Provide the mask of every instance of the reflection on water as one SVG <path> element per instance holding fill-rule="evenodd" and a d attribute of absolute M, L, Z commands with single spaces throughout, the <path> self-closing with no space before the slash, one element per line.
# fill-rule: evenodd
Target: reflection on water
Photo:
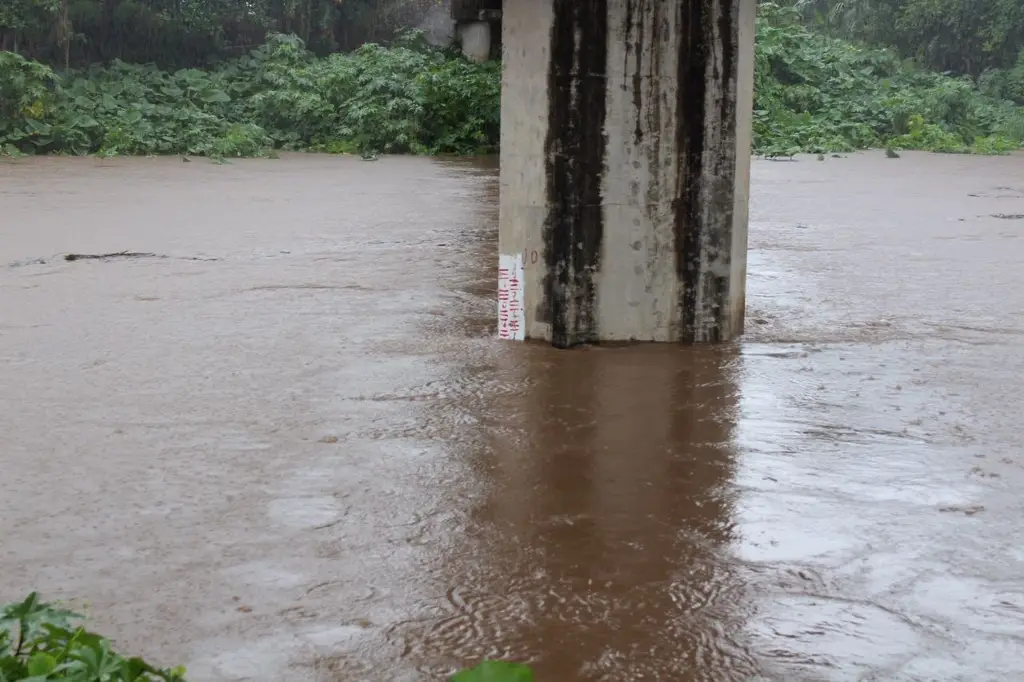
<path fill-rule="evenodd" d="M 31 590 L 92 602 L 98 625 L 125 646 L 169 663 L 185 660 L 198 680 L 427 680 L 491 655 L 531 661 L 542 680 L 992 680 L 1024 677 L 1018 651 L 1024 637 L 1024 510 L 1018 430 L 1024 323 L 1014 296 L 1024 289 L 1024 224 L 992 216 L 1024 214 L 1020 160 L 907 155 L 895 163 L 872 154 L 821 163 L 754 163 L 748 334 L 742 343 L 718 347 L 628 346 L 566 351 L 494 340 L 497 183 L 495 162 L 383 159 L 376 163 L 306 155 L 220 167 L 149 160 L 33 160 L 0 167 L 8 226 L 0 243 L 0 280 L 0 353 L 11 390 L 0 394 L 0 470 L 13 473 L 0 504 L 0 598 Z M 50 254 L 126 249 L 218 261 L 63 263 Z M 57 210 L 35 197 L 59 173 L 67 205 Z M 41 479 L 70 492 L 42 507 L 35 489 Z"/>
<path fill-rule="evenodd" d="M 718 570 L 732 533 L 730 476 L 734 466 L 731 432 L 736 415 L 736 348 L 693 351 L 672 347 L 607 349 L 566 353 L 537 347 L 507 349 L 521 388 L 494 401 L 487 410 L 513 426 L 465 453 L 484 493 L 471 506 L 465 541 L 444 548 L 440 580 L 448 586 L 453 613 L 410 634 L 409 657 L 444 664 L 433 673 L 490 655 L 535 661 L 542 679 L 689 679 L 687 672 L 713 667 L 750 672 L 755 668 L 739 640 L 745 604 L 742 583 L 732 571 Z"/>
<path fill-rule="evenodd" d="M 759 262 L 797 229 L 805 243 L 794 250 L 805 273 L 763 267 L 755 273 L 754 331 L 743 345 L 709 349 L 622 347 L 564 353 L 533 344 L 499 347 L 487 372 L 503 386 L 472 410 L 487 417 L 489 437 L 458 450 L 480 494 L 468 508 L 464 542 L 444 545 L 434 577 L 448 589 L 445 615 L 406 630 L 404 655 L 432 677 L 487 656 L 534 661 L 541 679 L 619 680 L 630 679 L 956 679 L 958 675 L 1019 671 L 1002 656 L 1002 638 L 976 630 L 967 611 L 959 614 L 960 624 L 974 634 L 953 635 L 912 588 L 951 555 L 933 544 L 962 532 L 947 510 L 976 510 L 977 486 L 961 482 L 980 456 L 939 435 L 949 424 L 950 395 L 936 395 L 927 378 L 951 381 L 933 370 L 951 350 L 929 334 L 910 347 L 911 330 L 947 316 L 947 310 L 920 305 L 931 279 L 923 276 L 920 289 L 906 287 L 908 261 L 903 262 L 904 297 L 920 303 L 895 323 L 902 306 L 879 309 L 867 286 L 821 279 L 835 265 L 811 265 L 813 256 L 834 250 L 845 229 L 806 238 L 806 223 L 757 234 L 753 247 Z M 1000 610 L 1003 618 L 1021 606 L 1021 582 L 1006 586 L 997 576 L 1022 561 L 1002 539 L 980 556 L 958 559 L 987 575 L 986 590 L 1017 595 Z M 462 267 L 483 301 L 489 300 L 494 243 Z M 783 312 L 812 292 L 811 283 L 822 285 L 827 309 L 840 294 L 851 321 L 800 305 L 798 315 Z M 491 310 L 464 309 L 473 329 L 486 328 Z M 892 240 L 889 259 L 921 238 L 903 233 Z M 958 298 L 983 289 L 983 283 L 956 281 Z M 910 267 L 932 268 L 935 252 L 909 260 Z M 941 226 L 934 238 L 947 239 L 959 226 Z M 1020 538 L 1019 518 L 1002 531 Z M 990 354 L 1005 361 L 1013 345 Z M 810 337 L 803 343 L 786 342 L 801 333 Z"/>

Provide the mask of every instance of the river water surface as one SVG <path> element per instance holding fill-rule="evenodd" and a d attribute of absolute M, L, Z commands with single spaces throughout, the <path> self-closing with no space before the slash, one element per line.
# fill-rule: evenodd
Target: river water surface
<path fill-rule="evenodd" d="M 493 164 L 406 158 L 360 159 L 299 155 L 220 166 L 174 159 L 34 159 L 0 164 L 0 601 L 15 600 L 33 588 L 85 610 L 120 647 L 166 664 L 186 663 L 194 681 L 433 681 L 487 656 L 533 661 L 540 682 L 656 680 L 1024 680 L 1024 399 L 1024 159 L 907 154 L 894 161 L 877 152 L 838 159 L 754 163 L 747 333 L 741 343 L 713 348 L 654 346 L 566 351 L 494 339 L 497 182 Z M 127 251 L 155 256 L 67 261 L 61 255 Z"/>

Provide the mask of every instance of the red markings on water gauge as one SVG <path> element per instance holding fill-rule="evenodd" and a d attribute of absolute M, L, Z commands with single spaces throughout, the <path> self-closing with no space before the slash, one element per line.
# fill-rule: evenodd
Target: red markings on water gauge
<path fill-rule="evenodd" d="M 498 332 L 499 338 L 509 340 L 523 340 L 525 336 L 525 317 L 523 303 L 523 289 L 524 283 L 523 268 L 524 258 L 522 254 L 508 255 L 503 254 L 499 256 L 498 297 Z"/>

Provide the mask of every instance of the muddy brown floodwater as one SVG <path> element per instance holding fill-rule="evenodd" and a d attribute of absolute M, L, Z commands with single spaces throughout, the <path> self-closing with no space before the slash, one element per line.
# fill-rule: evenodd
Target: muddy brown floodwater
<path fill-rule="evenodd" d="M 497 185 L 493 164 L 390 157 L 376 162 L 302 155 L 222 166 L 174 159 L 33 159 L 0 165 L 0 601 L 35 590 L 85 609 L 118 646 L 168 665 L 186 662 L 195 681 L 433 681 L 486 656 L 533 661 L 541 682 L 656 680 L 1024 680 L 1024 460 L 1021 425 L 1024 406 L 1024 159 L 907 154 L 892 161 L 879 152 L 823 161 L 754 163 L 747 335 L 740 344 L 711 348 L 655 346 L 569 351 L 494 339 Z M 162 255 L 67 262 L 60 254 L 122 252 Z"/>

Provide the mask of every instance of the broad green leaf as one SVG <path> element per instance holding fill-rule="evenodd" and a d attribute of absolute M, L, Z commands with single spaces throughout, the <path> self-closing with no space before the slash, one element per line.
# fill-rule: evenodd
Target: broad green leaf
<path fill-rule="evenodd" d="M 29 674 L 33 676 L 39 676 L 45 678 L 57 668 L 57 659 L 45 652 L 35 652 L 29 659 L 27 665 Z"/>
<path fill-rule="evenodd" d="M 187 673 L 185 666 L 179 665 L 167 671 L 166 676 L 171 680 L 184 680 Z"/>
<path fill-rule="evenodd" d="M 133 657 L 122 662 L 121 671 L 122 682 L 135 682 L 136 680 L 145 679 L 145 675 L 153 670 L 142 658 Z"/>
<path fill-rule="evenodd" d="M 74 620 L 82 618 L 77 614 L 39 601 L 38 594 L 33 592 L 24 601 L 14 604 L 10 604 L 0 607 L 0 627 L 10 628 L 14 624 L 25 631 L 25 639 L 30 639 L 40 631 L 50 627 L 59 627 L 68 625 Z M 49 133 L 51 126 L 30 120 L 28 126 L 40 133 L 44 132 Z"/>
<path fill-rule="evenodd" d="M 221 90 L 211 89 L 204 89 L 200 94 L 201 98 L 208 103 L 227 103 L 231 102 L 231 97 Z"/>

